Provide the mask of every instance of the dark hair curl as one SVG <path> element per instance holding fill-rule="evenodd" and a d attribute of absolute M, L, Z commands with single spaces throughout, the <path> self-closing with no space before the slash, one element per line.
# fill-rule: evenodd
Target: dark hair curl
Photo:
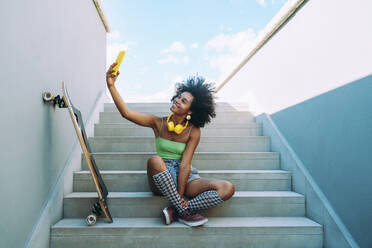
<path fill-rule="evenodd" d="M 213 119 L 216 115 L 215 110 L 215 104 L 213 92 L 214 92 L 215 88 L 213 83 L 204 83 L 205 79 L 200 76 L 196 77 L 190 77 L 185 81 L 181 83 L 176 83 L 176 93 L 171 99 L 172 103 L 173 100 L 184 92 L 188 92 L 193 95 L 194 98 L 191 104 L 190 109 L 192 112 L 192 117 L 190 121 L 194 126 L 199 127 L 204 127 L 204 125 L 210 122 L 212 117 Z"/>

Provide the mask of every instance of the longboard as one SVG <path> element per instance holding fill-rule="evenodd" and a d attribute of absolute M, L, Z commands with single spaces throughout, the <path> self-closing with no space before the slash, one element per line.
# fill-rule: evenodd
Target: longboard
<path fill-rule="evenodd" d="M 72 103 L 67 90 L 67 89 L 62 81 L 62 90 L 63 94 L 62 98 L 64 103 L 59 107 L 66 107 L 69 112 L 77 135 L 83 152 L 86 160 L 95 185 L 96 190 L 98 194 L 98 201 L 92 206 L 91 213 L 87 216 L 86 221 L 89 226 L 94 225 L 101 214 L 103 212 L 108 222 L 112 224 L 113 220 L 109 211 L 107 201 L 108 191 L 99 171 L 97 167 L 94 159 L 91 153 L 92 151 L 88 142 L 87 136 L 85 130 L 81 113 Z"/>

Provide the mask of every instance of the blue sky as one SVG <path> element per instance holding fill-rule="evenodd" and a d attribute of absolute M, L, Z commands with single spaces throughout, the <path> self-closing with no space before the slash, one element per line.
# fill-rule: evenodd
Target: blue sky
<path fill-rule="evenodd" d="M 126 55 L 120 68 L 120 75 L 117 81 L 116 85 L 124 100 L 128 102 L 149 101 L 169 101 L 174 91 L 174 84 L 197 74 L 206 78 L 206 81 L 219 84 L 249 52 L 258 35 L 283 6 L 288 1 L 284 0 L 190 0 L 186 1 L 154 0 L 131 1 L 117 0 L 102 0 L 102 4 L 112 32 L 107 35 L 107 67 L 113 62 L 120 50 L 126 50 Z"/>

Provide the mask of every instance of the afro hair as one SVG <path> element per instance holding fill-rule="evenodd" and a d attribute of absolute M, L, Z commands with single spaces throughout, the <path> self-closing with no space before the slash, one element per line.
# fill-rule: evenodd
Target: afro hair
<path fill-rule="evenodd" d="M 184 92 L 189 92 L 194 98 L 191 104 L 190 109 L 192 112 L 192 117 L 190 121 L 194 126 L 199 127 L 204 127 L 204 125 L 210 122 L 212 118 L 216 117 L 215 108 L 215 104 L 214 97 L 213 93 L 215 89 L 214 84 L 210 83 L 204 83 L 205 79 L 200 76 L 196 77 L 190 77 L 185 81 L 181 83 L 176 83 L 176 93 L 171 99 L 172 103 L 173 100 Z"/>

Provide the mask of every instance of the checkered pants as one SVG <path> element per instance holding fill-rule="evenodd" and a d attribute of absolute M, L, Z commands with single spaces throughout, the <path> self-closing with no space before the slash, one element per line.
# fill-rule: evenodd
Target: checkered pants
<path fill-rule="evenodd" d="M 166 196 L 176 209 L 178 213 L 181 213 L 186 209 L 181 207 L 181 199 L 174 182 L 172 177 L 168 170 L 166 170 L 162 172 L 152 176 L 155 184 L 164 196 Z"/>
<path fill-rule="evenodd" d="M 187 209 L 194 211 L 202 209 L 206 209 L 219 204 L 223 202 L 223 201 L 219 196 L 215 190 L 206 191 L 189 200 L 189 204 L 187 208 L 182 208 L 181 203 L 181 199 L 171 175 L 168 170 L 167 170 L 152 176 L 155 184 L 157 188 L 161 191 L 163 195 L 167 197 L 168 199 L 176 209 L 178 213 L 181 213 Z"/>
<path fill-rule="evenodd" d="M 188 201 L 189 203 L 188 209 L 195 211 L 197 210 L 210 208 L 223 202 L 223 200 L 219 197 L 218 193 L 214 190 L 209 190 L 211 191 L 206 191 L 200 194 Z"/>

